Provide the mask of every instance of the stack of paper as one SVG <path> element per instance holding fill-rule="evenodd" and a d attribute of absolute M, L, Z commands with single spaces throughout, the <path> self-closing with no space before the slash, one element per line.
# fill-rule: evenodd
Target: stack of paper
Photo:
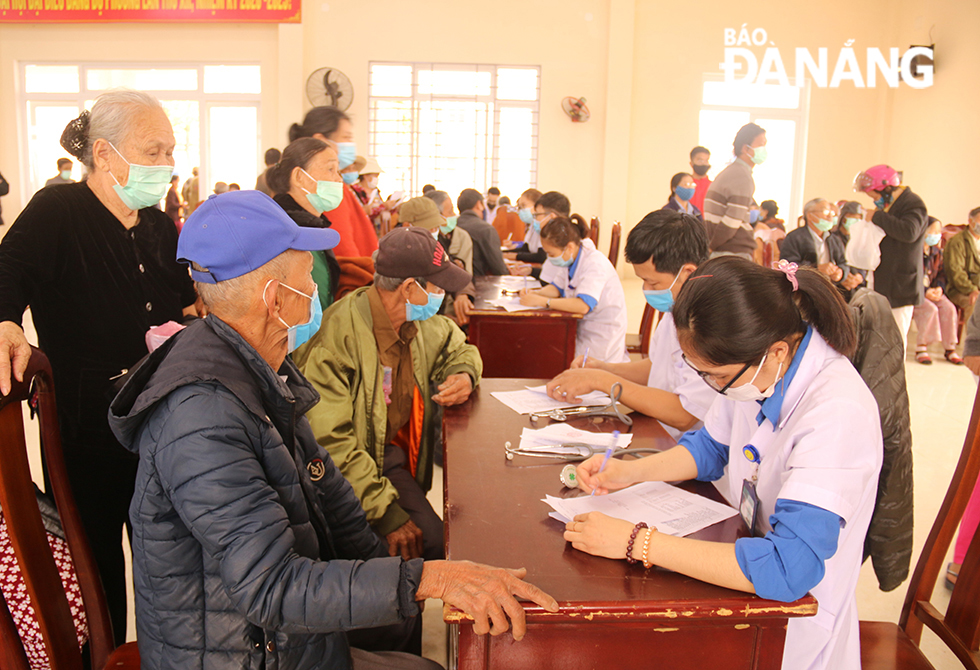
<path fill-rule="evenodd" d="M 544 306 L 526 306 L 521 304 L 519 296 L 504 296 L 496 298 L 488 299 L 485 302 L 491 305 L 501 307 L 508 312 L 524 311 L 529 310 L 541 310 L 547 308 Z"/>
<path fill-rule="evenodd" d="M 631 444 L 632 433 L 621 433 L 613 445 L 613 433 L 600 433 L 590 432 L 574 428 L 564 423 L 553 423 L 541 429 L 524 428 L 521 435 L 520 448 L 524 449 L 543 446 L 576 443 L 586 444 L 596 448 L 598 453 L 603 452 L 611 445 L 619 449 L 625 448 Z"/>
<path fill-rule="evenodd" d="M 607 495 L 583 496 L 565 499 L 548 495 L 543 501 L 556 510 L 548 515 L 566 524 L 577 515 L 594 511 L 635 524 L 642 521 L 666 534 L 677 536 L 685 536 L 731 517 L 737 513 L 735 509 L 662 482 L 644 482 Z"/>
<path fill-rule="evenodd" d="M 499 277 L 499 283 L 501 290 L 509 292 L 516 292 L 526 288 L 531 290 L 540 288 L 542 284 L 539 280 L 532 277 L 528 277 L 509 275 Z"/>
<path fill-rule="evenodd" d="M 583 395 L 578 403 L 570 403 L 554 400 L 545 391 L 545 386 L 538 387 L 528 387 L 524 390 L 505 392 L 492 392 L 492 396 L 520 414 L 533 414 L 550 412 L 555 409 L 561 409 L 580 406 L 602 406 L 609 403 L 609 395 L 596 391 Z"/>

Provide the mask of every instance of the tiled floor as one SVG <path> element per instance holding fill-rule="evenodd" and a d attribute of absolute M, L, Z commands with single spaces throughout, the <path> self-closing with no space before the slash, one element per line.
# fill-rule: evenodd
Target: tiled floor
<path fill-rule="evenodd" d="M 969 371 L 945 362 L 939 356 L 932 366 L 917 365 L 908 355 L 906 371 L 912 411 L 913 447 L 915 462 L 915 561 L 943 498 L 962 445 L 976 389 Z M 890 593 L 880 593 L 869 561 L 863 568 L 858 587 L 858 601 L 861 619 L 897 621 L 905 594 L 905 585 Z M 424 654 L 428 657 L 445 664 L 446 656 L 445 627 L 441 621 L 442 605 L 440 601 L 429 601 L 425 610 Z M 922 647 L 937 669 L 961 667 L 937 638 L 926 631 Z M 639 281 L 632 277 L 623 281 L 628 298 L 630 332 L 636 332 L 642 308 L 642 298 Z M 429 495 L 435 509 L 441 509 L 442 491 L 441 471 L 433 477 L 435 484 Z M 932 601 L 943 612 L 948 602 L 948 593 L 940 582 Z M 134 621 L 131 614 L 128 630 L 128 639 L 135 639 Z M 40 482 L 39 460 L 34 460 L 35 472 Z"/>

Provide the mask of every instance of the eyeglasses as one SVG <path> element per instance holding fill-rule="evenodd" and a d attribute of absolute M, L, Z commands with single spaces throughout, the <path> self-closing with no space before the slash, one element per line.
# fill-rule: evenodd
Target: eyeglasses
<path fill-rule="evenodd" d="M 745 364 L 740 371 L 723 386 L 719 387 L 715 378 L 716 374 L 703 371 L 695 367 L 682 352 L 682 359 L 700 378 L 714 390 L 723 395 L 752 365 L 751 363 Z"/>
<path fill-rule="evenodd" d="M 532 215 L 536 219 L 540 217 L 547 216 L 551 213 L 549 212 L 536 212 L 532 213 Z"/>

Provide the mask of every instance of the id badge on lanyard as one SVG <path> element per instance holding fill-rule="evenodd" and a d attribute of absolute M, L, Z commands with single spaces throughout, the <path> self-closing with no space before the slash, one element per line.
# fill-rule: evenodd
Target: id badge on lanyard
<path fill-rule="evenodd" d="M 758 517 L 759 500 L 757 492 L 758 472 L 761 459 L 758 450 L 750 444 L 744 447 L 742 452 L 746 459 L 754 464 L 753 472 L 751 477 L 743 480 L 739 511 L 742 518 L 749 530 L 750 536 L 755 537 Z"/>

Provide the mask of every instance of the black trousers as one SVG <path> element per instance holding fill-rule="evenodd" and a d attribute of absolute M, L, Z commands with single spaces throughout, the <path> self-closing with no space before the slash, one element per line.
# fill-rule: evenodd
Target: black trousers
<path fill-rule="evenodd" d="M 444 558 L 444 526 L 442 520 L 433 509 L 426 496 L 407 467 L 407 456 L 402 448 L 392 445 L 386 445 L 384 457 L 383 474 L 395 487 L 399 494 L 398 504 L 407 512 L 413 522 L 421 529 L 423 536 L 423 558 L 427 560 L 439 560 Z"/>

